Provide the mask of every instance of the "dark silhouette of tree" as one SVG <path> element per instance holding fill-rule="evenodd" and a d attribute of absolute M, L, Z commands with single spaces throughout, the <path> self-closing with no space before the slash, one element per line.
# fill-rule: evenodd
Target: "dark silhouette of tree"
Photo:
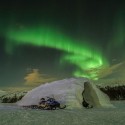
<path fill-rule="evenodd" d="M 110 87 L 111 86 L 102 87 L 98 86 L 99 89 L 100 87 L 100 90 L 107 94 L 111 100 L 125 100 L 125 87 L 123 84 L 122 86 L 118 86 Z"/>

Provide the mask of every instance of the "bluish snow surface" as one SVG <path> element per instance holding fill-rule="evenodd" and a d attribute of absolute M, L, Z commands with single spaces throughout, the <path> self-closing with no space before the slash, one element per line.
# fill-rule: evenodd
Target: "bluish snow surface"
<path fill-rule="evenodd" d="M 45 110 L 23 109 L 14 105 L 6 104 L 0 104 L 0 125 L 125 125 L 125 101 L 114 101 L 116 102 L 111 102 L 117 107 L 115 108 L 107 108 L 109 109 L 103 108 L 84 109 L 74 109 L 56 110 L 52 111 L 48 110 Z"/>

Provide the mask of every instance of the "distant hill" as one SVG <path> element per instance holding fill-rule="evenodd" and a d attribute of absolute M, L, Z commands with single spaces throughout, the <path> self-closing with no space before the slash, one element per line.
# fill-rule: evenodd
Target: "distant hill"
<path fill-rule="evenodd" d="M 112 87 L 121 86 L 125 86 L 125 79 L 99 79 L 101 80 L 94 81 L 92 82 L 98 86 L 104 87 L 108 86 Z"/>
<path fill-rule="evenodd" d="M 2 90 L 0 90 L 0 97 L 7 94 L 7 92 Z"/>
<path fill-rule="evenodd" d="M 0 99 L 2 103 L 14 103 L 22 99 L 22 97 L 28 92 L 24 91 L 22 92 L 18 92 L 8 93 L 2 94 L 0 95 Z M 2 92 L 1 91 L 1 93 L 2 93 Z"/>

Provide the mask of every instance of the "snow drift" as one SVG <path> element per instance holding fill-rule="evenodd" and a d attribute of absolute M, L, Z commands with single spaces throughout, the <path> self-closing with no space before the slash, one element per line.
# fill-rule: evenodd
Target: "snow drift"
<path fill-rule="evenodd" d="M 102 92 L 93 84 L 87 79 L 85 78 L 69 78 L 71 79 L 67 79 L 51 82 L 52 83 L 47 83 L 38 87 L 37 87 L 30 91 L 18 102 L 17 101 L 17 105 L 21 106 L 36 105 L 38 104 L 41 98 L 53 97 L 58 101 L 63 104 L 66 104 L 67 106 L 67 108 L 82 108 L 83 97 L 87 102 L 95 107 L 113 107 L 113 105 L 111 104 L 109 99 L 107 95 L 106 95 Z"/>

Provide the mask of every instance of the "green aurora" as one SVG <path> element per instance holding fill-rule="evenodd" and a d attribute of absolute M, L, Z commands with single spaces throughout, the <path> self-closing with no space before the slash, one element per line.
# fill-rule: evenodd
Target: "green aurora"
<path fill-rule="evenodd" d="M 27 45 L 40 46 L 57 49 L 61 51 L 64 51 L 65 53 L 60 60 L 61 65 L 62 64 L 66 64 L 64 63 L 67 62 L 76 66 L 77 67 L 75 71 L 73 72 L 73 76 L 78 77 L 86 77 L 91 79 L 96 80 L 99 78 L 99 73 L 98 73 L 100 69 L 108 66 L 109 65 L 108 62 L 102 53 L 96 46 L 92 46 L 91 44 L 88 44 L 88 41 L 82 41 L 81 45 L 80 42 L 69 37 L 70 36 L 65 35 L 58 30 L 53 28 L 42 26 L 35 26 L 33 27 L 26 27 L 19 29 L 12 27 L 14 28 L 9 28 L 6 33 L 6 51 L 11 54 L 14 48 L 15 47 L 21 45 Z"/>
<path fill-rule="evenodd" d="M 46 75 L 56 79 L 62 79 L 70 77 L 86 77 L 90 79 L 95 80 L 116 79 L 116 80 L 125 78 L 125 11 L 125 1 L 116 1 L 112 0 L 106 1 L 100 1 L 96 2 L 92 0 L 90 1 L 75 0 L 69 1 L 42 1 L 38 0 L 32 1 L 17 0 L 19 1 L 11 0 L 6 1 L 1 1 L 0 8 L 0 64 L 0 85 L 3 86 L 19 85 L 24 85 L 24 78 L 26 74 L 30 72 L 34 69 L 38 69 L 40 74 Z"/>

